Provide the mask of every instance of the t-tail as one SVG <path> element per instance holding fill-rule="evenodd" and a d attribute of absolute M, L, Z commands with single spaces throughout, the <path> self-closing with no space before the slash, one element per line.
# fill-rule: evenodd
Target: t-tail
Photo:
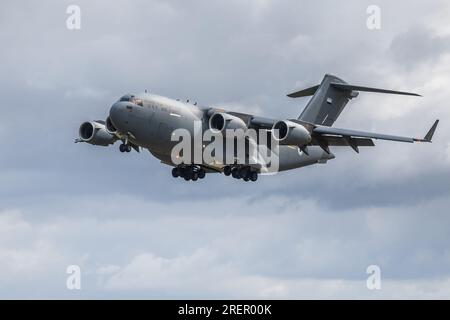
<path fill-rule="evenodd" d="M 324 77 L 320 85 L 317 85 L 303 90 L 288 94 L 288 97 L 295 98 L 309 96 L 313 96 L 306 106 L 305 108 L 298 118 L 301 121 L 323 126 L 332 126 L 335 121 L 336 121 L 348 102 L 359 95 L 359 91 L 393 94 L 416 96 L 420 96 L 420 95 L 413 93 L 374 88 L 352 85 L 335 76 L 327 74 Z"/>
<path fill-rule="evenodd" d="M 332 126 L 342 112 L 349 100 L 358 96 L 360 91 L 415 96 L 421 96 L 414 93 L 351 85 L 333 75 L 326 75 L 320 85 L 315 86 L 289 94 L 288 96 L 294 98 L 309 96 L 313 96 L 297 119 L 291 120 L 309 128 L 311 135 L 311 145 L 319 145 L 325 152 L 330 153 L 329 146 L 349 146 L 359 153 L 359 146 L 374 146 L 373 140 L 384 140 L 413 143 L 416 142 L 431 142 L 439 122 L 437 119 L 423 138 L 418 138 L 368 132 L 356 130 L 344 129 L 336 128 Z"/>

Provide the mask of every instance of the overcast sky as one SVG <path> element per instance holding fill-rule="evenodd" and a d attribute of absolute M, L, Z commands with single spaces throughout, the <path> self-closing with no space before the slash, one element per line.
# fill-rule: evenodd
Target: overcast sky
<path fill-rule="evenodd" d="M 0 91 L 2 96 L 0 126 L 0 298 L 413 298 L 450 298 L 450 131 L 447 120 L 450 116 L 450 5 L 448 1 L 317 1 L 141 1 L 70 1 L 2 1 L 0 13 Z M 432 144 L 406 144 L 376 141 L 376 148 L 362 148 L 360 155 L 347 148 L 333 148 L 336 158 L 328 163 L 261 178 L 255 183 L 245 183 L 217 174 L 196 183 L 171 178 L 170 169 L 146 152 L 121 154 L 117 145 L 107 148 L 72 143 L 83 120 L 105 119 L 111 104 L 124 93 L 147 90 L 174 98 L 193 99 L 203 105 L 218 106 L 282 119 L 298 116 L 308 99 L 289 100 L 287 92 L 319 83 L 325 73 L 336 74 L 350 83 L 421 93 L 422 98 L 362 93 L 348 104 L 335 126 L 401 135 L 423 136 L 436 118 L 442 119 Z M 66 8 L 73 3 L 81 8 L 81 30 L 66 29 Z M 81 266 L 81 291 L 66 289 L 67 265 Z M 368 290 L 366 269 L 370 264 L 381 267 L 382 290 Z M 366 8 L 373 3 L 381 8 L 381 30 L 368 30 Z"/>

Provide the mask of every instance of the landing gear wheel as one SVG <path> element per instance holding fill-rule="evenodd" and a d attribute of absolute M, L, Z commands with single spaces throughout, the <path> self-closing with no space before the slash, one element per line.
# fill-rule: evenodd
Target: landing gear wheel
<path fill-rule="evenodd" d="M 127 146 L 124 144 L 120 144 L 119 149 L 121 153 L 126 152 Z"/>
<path fill-rule="evenodd" d="M 239 170 L 235 168 L 233 169 L 232 169 L 231 173 L 233 178 L 239 179 L 238 171 Z"/>
<path fill-rule="evenodd" d="M 243 179 L 244 178 L 247 176 L 248 169 L 244 167 L 240 169 L 239 168 L 238 174 L 239 178 Z"/>
<path fill-rule="evenodd" d="M 257 181 L 258 177 L 258 173 L 255 171 L 254 171 L 250 173 L 250 180 L 253 182 Z"/>
<path fill-rule="evenodd" d="M 200 179 L 204 179 L 206 174 L 204 169 L 202 167 L 198 172 L 198 178 Z"/>
<path fill-rule="evenodd" d="M 124 150 L 128 153 L 131 152 L 132 148 L 130 145 L 126 145 L 126 149 Z"/>
<path fill-rule="evenodd" d="M 197 172 L 193 172 L 191 178 L 193 181 L 197 181 L 199 177 Z"/>
<path fill-rule="evenodd" d="M 188 175 L 184 175 L 183 179 L 184 178 L 187 182 L 188 181 L 190 180 L 190 176 Z"/>
<path fill-rule="evenodd" d="M 172 171 L 172 176 L 175 178 L 179 177 L 180 175 L 179 169 L 177 168 L 173 168 Z"/>
<path fill-rule="evenodd" d="M 230 166 L 225 166 L 223 171 L 225 175 L 226 176 L 230 176 L 232 174 L 232 170 Z"/>

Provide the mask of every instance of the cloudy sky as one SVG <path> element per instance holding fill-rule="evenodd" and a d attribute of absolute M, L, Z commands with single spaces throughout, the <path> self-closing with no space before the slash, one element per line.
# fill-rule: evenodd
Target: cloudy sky
<path fill-rule="evenodd" d="M 450 298 L 450 130 L 447 123 L 450 115 L 450 5 L 448 1 L 345 1 L 286 1 L 282 0 L 216 1 L 114 1 L 44 1 L 2 1 L 0 13 L 0 89 L 2 100 L 0 123 L 0 298 Z M 424 98 L 403 97 L 363 93 L 349 104 L 334 126 L 421 137 L 436 118 L 442 119 L 433 144 L 406 144 L 376 141 L 377 148 L 363 149 L 358 156 L 350 148 L 332 149 L 337 158 L 327 163 L 259 179 L 255 185 L 216 175 L 193 184 L 171 178 L 170 170 L 146 152 L 121 154 L 116 146 L 105 148 L 73 143 L 81 121 L 105 118 L 112 103 L 124 93 L 147 90 L 175 98 L 192 98 L 203 105 L 222 106 L 282 119 L 299 115 L 307 100 L 291 100 L 284 96 L 292 90 L 319 83 L 326 72 L 338 75 L 350 83 L 419 92 Z M 75 264 L 81 267 L 81 290 L 66 289 L 66 267 Z M 367 266 L 377 265 L 381 268 L 382 290 L 367 290 Z M 81 8 L 81 30 L 68 30 L 66 8 L 73 3 Z M 381 9 L 381 30 L 368 30 L 366 7 L 375 4 Z"/>

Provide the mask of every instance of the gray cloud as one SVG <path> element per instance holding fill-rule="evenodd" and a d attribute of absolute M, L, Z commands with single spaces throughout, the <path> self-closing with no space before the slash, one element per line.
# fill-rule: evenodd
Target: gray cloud
<path fill-rule="evenodd" d="M 46 1 L 26 4 L 2 3 L 0 14 L 0 39 L 4 45 L 0 54 L 0 90 L 2 97 L 0 176 L 0 264 L 2 271 L 0 297 L 159 297 L 174 297 L 173 291 L 179 292 L 178 297 L 305 297 L 310 288 L 317 288 L 317 297 L 445 297 L 449 290 L 448 218 L 445 213 L 448 206 L 450 164 L 447 102 L 450 66 L 445 28 L 437 22 L 448 5 L 445 1 L 414 2 L 405 9 L 404 4 L 381 1 L 382 30 L 370 32 L 365 25 L 367 2 L 355 1 L 343 7 L 332 1 L 303 3 L 292 1 L 227 1 L 137 1 L 122 1 L 113 6 L 106 1 L 78 1 L 82 11 L 82 30 L 69 32 L 65 27 L 67 1 Z M 219 105 L 281 118 L 297 116 L 307 101 L 285 98 L 290 90 L 318 83 L 326 71 L 358 84 L 417 91 L 425 96 L 420 99 L 364 94 L 350 103 L 336 124 L 340 127 L 422 136 L 436 117 L 443 120 L 432 145 L 409 145 L 379 142 L 374 149 L 363 149 L 359 155 L 347 148 L 336 150 L 337 158 L 327 164 L 263 178 L 252 186 L 216 175 L 198 183 L 182 183 L 171 178 L 169 168 L 161 164 L 148 153 L 122 155 L 115 149 L 72 144 L 82 120 L 104 119 L 112 102 L 125 92 L 148 90 L 176 98 L 191 98 L 205 105 Z M 84 289 L 78 294 L 65 290 L 65 266 L 78 263 L 85 272 Z M 381 265 L 386 284 L 379 295 L 365 289 L 365 268 L 372 263 Z M 206 282 L 218 283 L 212 289 L 200 284 Z M 196 274 L 199 267 L 204 277 Z"/>
<path fill-rule="evenodd" d="M 392 41 L 390 49 L 395 60 L 395 62 L 402 66 L 411 70 L 424 63 L 436 63 L 441 56 L 450 52 L 450 36 L 439 36 L 434 34 L 433 31 L 428 29 L 423 26 L 414 26 L 406 32 L 398 35 Z"/>

